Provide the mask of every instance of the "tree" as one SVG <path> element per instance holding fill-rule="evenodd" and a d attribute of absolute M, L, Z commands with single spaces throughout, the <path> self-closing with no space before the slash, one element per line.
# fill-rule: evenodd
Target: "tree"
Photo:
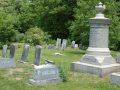
<path fill-rule="evenodd" d="M 50 35 L 45 32 L 43 32 L 41 28 L 35 27 L 33 28 L 31 28 L 27 31 L 26 31 L 24 39 L 26 43 L 34 43 L 36 45 L 41 45 L 50 38 Z"/>
<path fill-rule="evenodd" d="M 13 24 L 14 26 L 15 20 L 11 14 L 6 14 L 6 13 L 1 11 L 0 14 L 0 35 L 1 39 L 0 37 L 1 46 L 4 44 L 9 44 L 9 43 L 14 41 L 15 39 L 15 35 L 16 37 L 17 30 L 15 30 Z"/>
<path fill-rule="evenodd" d="M 47 32 L 52 35 L 52 38 L 55 39 L 59 37 L 60 38 L 68 38 L 69 36 L 69 30 L 68 28 L 70 24 L 69 22 L 75 18 L 71 15 L 73 15 L 73 10 L 72 10 L 73 8 L 76 4 L 76 0 L 43 0 L 37 1 L 39 0 L 34 0 L 35 8 L 35 9 L 37 16 L 35 21 L 37 22 L 37 26 L 42 28 L 43 31 Z"/>

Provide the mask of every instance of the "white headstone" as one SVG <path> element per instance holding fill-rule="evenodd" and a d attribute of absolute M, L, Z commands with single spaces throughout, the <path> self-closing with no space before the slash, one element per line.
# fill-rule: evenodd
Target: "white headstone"
<path fill-rule="evenodd" d="M 2 57 L 6 57 L 7 51 L 7 45 L 4 45 L 3 48 L 2 53 Z"/>
<path fill-rule="evenodd" d="M 75 48 L 75 41 L 72 41 L 71 46 L 71 48 Z"/>
<path fill-rule="evenodd" d="M 59 38 L 57 38 L 56 47 L 56 49 L 60 49 L 61 43 L 61 39 Z"/>
<path fill-rule="evenodd" d="M 66 48 L 67 40 L 65 39 L 63 39 L 62 44 L 62 50 L 65 50 Z"/>

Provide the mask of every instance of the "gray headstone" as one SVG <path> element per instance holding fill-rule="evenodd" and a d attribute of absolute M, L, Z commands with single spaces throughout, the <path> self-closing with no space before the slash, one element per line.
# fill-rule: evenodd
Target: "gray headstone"
<path fill-rule="evenodd" d="M 71 48 L 75 48 L 75 41 L 72 41 L 71 46 Z"/>
<path fill-rule="evenodd" d="M 3 48 L 2 53 L 2 57 L 6 57 L 7 49 L 7 45 L 4 45 Z"/>
<path fill-rule="evenodd" d="M 81 43 L 80 45 L 79 43 L 79 49 L 82 49 L 83 48 Z"/>
<path fill-rule="evenodd" d="M 34 65 L 38 65 L 36 66 L 40 65 L 40 62 L 42 54 L 42 47 L 40 45 L 36 45 L 35 53 L 34 64 Z"/>
<path fill-rule="evenodd" d="M 48 44 L 48 49 L 51 49 L 52 48 L 52 44 Z"/>
<path fill-rule="evenodd" d="M 44 48 L 47 48 L 47 44 L 46 45 L 45 43 Z"/>
<path fill-rule="evenodd" d="M 10 47 L 10 58 L 14 58 L 15 50 L 15 44 L 11 44 Z"/>
<path fill-rule="evenodd" d="M 18 44 L 18 48 L 21 48 L 21 46 L 22 45 Z"/>
<path fill-rule="evenodd" d="M 16 64 L 14 58 L 1 58 L 0 61 L 0 68 L 15 68 L 16 66 Z"/>
<path fill-rule="evenodd" d="M 116 56 L 116 62 L 119 63 L 120 63 L 120 54 L 119 52 Z"/>
<path fill-rule="evenodd" d="M 36 84 L 34 85 L 39 84 L 43 84 L 55 82 L 59 82 L 63 80 L 60 78 L 60 76 L 59 71 L 60 73 L 59 67 L 54 64 L 49 63 L 47 64 L 42 65 L 38 66 L 35 66 L 34 69 L 34 74 L 33 79 L 29 79 L 29 82 L 32 84 Z"/>
<path fill-rule="evenodd" d="M 29 44 L 25 45 L 23 50 L 22 55 L 20 62 L 26 62 L 28 54 L 29 49 L 29 45 L 27 45 Z"/>
<path fill-rule="evenodd" d="M 110 83 L 119 84 L 120 84 L 120 74 L 118 73 L 112 73 L 110 76 Z"/>
<path fill-rule="evenodd" d="M 52 44 L 51 47 L 51 49 L 54 49 L 54 44 Z"/>
<path fill-rule="evenodd" d="M 61 43 L 61 39 L 59 38 L 57 38 L 56 47 L 56 49 L 60 49 Z"/>
<path fill-rule="evenodd" d="M 67 41 L 66 39 L 63 39 L 62 44 L 62 50 L 65 50 L 66 49 L 66 45 Z"/>

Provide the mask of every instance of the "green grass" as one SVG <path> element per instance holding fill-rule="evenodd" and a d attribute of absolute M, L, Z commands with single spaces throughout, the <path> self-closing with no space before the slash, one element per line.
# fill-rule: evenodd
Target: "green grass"
<path fill-rule="evenodd" d="M 33 66 L 30 65 L 33 64 L 34 61 L 35 47 L 30 46 L 29 52 L 27 60 L 29 62 L 26 64 L 20 63 L 17 61 L 21 59 L 21 57 L 23 49 L 23 44 L 21 48 L 17 48 L 17 44 L 16 43 L 16 48 L 15 55 L 16 65 L 17 67 L 13 69 L 0 69 L 0 90 L 120 90 L 120 85 L 115 84 L 111 84 L 110 81 L 110 75 L 108 75 L 104 77 L 99 77 L 94 75 L 82 73 L 77 72 L 73 71 L 70 70 L 70 63 L 76 61 L 77 61 L 85 54 L 85 50 L 74 49 L 68 48 L 65 51 L 53 49 L 48 49 L 43 47 L 42 49 L 42 53 L 41 64 L 44 64 L 46 59 L 54 61 L 56 64 L 62 66 L 62 68 L 65 72 L 66 75 L 68 75 L 67 82 L 54 83 L 42 85 L 38 85 L 36 86 L 29 84 L 29 82 L 28 80 L 33 78 Z M 115 59 L 118 52 L 112 51 L 111 54 Z M 62 56 L 58 55 L 54 55 L 55 52 L 58 52 L 65 55 Z M 7 52 L 7 57 L 9 57 L 9 49 Z M 0 50 L 1 53 L 0 54 L 3 52 Z"/>

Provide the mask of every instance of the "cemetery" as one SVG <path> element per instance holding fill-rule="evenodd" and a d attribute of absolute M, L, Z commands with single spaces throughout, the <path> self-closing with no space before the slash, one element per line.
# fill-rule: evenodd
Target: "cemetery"
<path fill-rule="evenodd" d="M 110 8 L 110 4 L 102 0 L 103 2 L 94 1 L 94 3 L 88 0 L 89 5 L 96 5 L 87 7 L 86 1 L 79 0 L 71 1 L 59 1 L 55 0 L 51 1 L 44 1 L 46 0 L 36 2 L 36 1 L 33 2 L 32 0 L 24 1 L 25 5 L 22 6 L 23 1 L 17 1 L 12 3 L 15 5 L 19 4 L 21 8 L 15 6 L 14 10 L 20 11 L 12 13 L 12 7 L 4 8 L 10 5 L 8 4 L 12 5 L 11 0 L 7 1 L 1 0 L 2 4 L 0 5 L 2 6 L 1 11 L 6 11 L 5 13 L 1 12 L 0 14 L 3 21 L 2 23 L 5 23 L 5 27 L 1 25 L 0 30 L 1 30 L 0 35 L 1 35 L 0 42 L 0 90 L 120 90 L 120 49 L 119 39 L 114 40 L 117 37 L 111 37 L 114 33 L 110 30 L 114 30 L 120 29 L 117 25 L 113 25 L 115 24 L 114 19 L 118 25 L 117 19 L 115 19 L 112 17 L 105 17 L 109 14 L 109 9 L 114 10 Z M 72 14 L 73 15 L 70 19 L 68 12 L 64 11 L 66 8 L 64 4 L 71 10 L 74 9 L 76 13 Z M 67 20 L 63 17 L 60 17 L 63 12 L 65 17 L 65 15 L 67 12 L 69 21 L 65 24 L 63 20 Z M 63 27 L 61 32 L 57 29 L 53 33 L 54 28 L 56 27 L 60 29 L 63 24 L 67 26 L 72 25 L 69 27 Z M 7 15 L 10 11 L 15 17 L 15 21 L 9 20 L 7 19 L 11 18 L 11 13 L 8 17 Z M 79 17 L 79 9 L 82 11 L 84 8 L 83 13 L 84 15 Z M 53 4 L 54 10 L 48 13 L 48 12 L 52 7 L 48 8 Z M 76 24 L 77 19 L 80 20 L 87 20 L 83 22 L 81 21 Z M 10 30 L 9 34 L 6 34 L 3 30 L 8 30 L 7 33 Z M 10 26 L 8 25 L 7 20 L 13 24 Z M 69 34 L 64 30 L 70 29 Z M 72 6 L 73 8 L 69 7 L 69 4 L 75 4 Z M 18 12 L 22 16 L 16 17 Z M 116 0 L 113 6 L 118 5 Z M 71 21 L 74 15 L 75 22 Z M 55 7 L 54 4 L 58 5 L 59 9 Z M 78 33 L 78 28 L 83 30 Z M 57 22 L 55 22 L 56 15 L 60 19 L 56 18 Z M 26 19 L 23 23 L 22 22 L 22 19 Z M 24 32 L 25 28 L 29 29 Z M 48 29 L 48 33 L 47 30 L 43 31 L 43 29 Z M 41 15 L 39 19 L 37 15 Z M 50 26 L 46 25 L 50 22 Z M 79 5 L 76 8 L 74 5 Z M 91 15 L 90 9 L 93 13 Z M 34 22 L 33 17 L 36 18 Z M 28 15 L 27 20 L 26 18 L 26 15 Z M 87 14 L 90 14 L 88 18 Z M 58 25 L 59 20 L 61 22 Z M 19 31 L 13 31 L 17 29 Z M 32 13 L 27 14 L 31 11 Z M 4 17 L 6 14 L 7 18 Z M 84 7 L 82 9 L 79 7 Z M 62 12 L 57 13 L 62 10 Z M 111 26 L 116 26 L 114 28 Z M 108 5 L 104 5 L 104 3 Z M 39 8 L 39 4 L 41 5 Z M 48 5 L 47 7 L 44 5 Z M 63 5 L 64 7 L 60 7 Z M 28 20 L 31 21 L 26 22 Z M 41 24 L 41 20 L 43 21 Z"/>

